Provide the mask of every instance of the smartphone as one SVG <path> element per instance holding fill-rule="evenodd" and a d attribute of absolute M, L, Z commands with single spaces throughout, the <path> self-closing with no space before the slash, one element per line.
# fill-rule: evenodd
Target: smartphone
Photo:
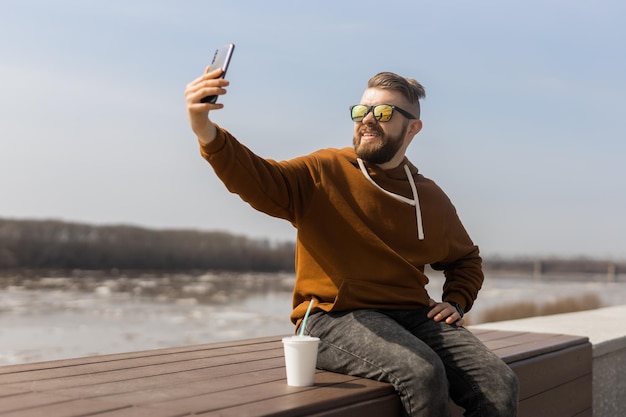
<path fill-rule="evenodd" d="M 209 72 L 219 68 L 223 69 L 220 78 L 224 78 L 234 51 L 235 45 L 231 43 L 223 46 L 217 49 L 214 54 L 212 61 L 210 65 Z M 216 103 L 218 95 L 214 95 L 210 96 L 202 97 L 201 102 L 206 103 Z"/>

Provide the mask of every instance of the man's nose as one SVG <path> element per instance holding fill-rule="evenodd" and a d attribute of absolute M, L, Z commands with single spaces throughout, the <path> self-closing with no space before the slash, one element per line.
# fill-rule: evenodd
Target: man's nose
<path fill-rule="evenodd" d="M 366 124 L 370 124 L 377 123 L 377 121 L 373 114 L 373 110 L 370 110 L 364 117 L 362 120 L 362 123 Z"/>

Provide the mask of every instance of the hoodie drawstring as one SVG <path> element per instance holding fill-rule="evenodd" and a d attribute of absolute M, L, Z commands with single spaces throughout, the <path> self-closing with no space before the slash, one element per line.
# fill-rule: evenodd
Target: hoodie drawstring
<path fill-rule="evenodd" d="M 404 169 L 408 180 L 410 184 L 413 196 L 413 199 L 409 199 L 401 195 L 396 194 L 384 189 L 371 178 L 361 158 L 357 158 L 357 161 L 364 176 L 379 189 L 388 195 L 398 200 L 415 207 L 417 227 L 418 240 L 424 240 L 424 234 L 421 211 L 417 189 L 413 177 L 407 164 L 404 165 Z"/>

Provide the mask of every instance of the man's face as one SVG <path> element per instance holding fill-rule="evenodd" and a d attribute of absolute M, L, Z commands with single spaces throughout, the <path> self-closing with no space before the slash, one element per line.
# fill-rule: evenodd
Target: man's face
<path fill-rule="evenodd" d="M 364 160 L 379 165 L 387 163 L 396 157 L 398 164 L 402 160 L 410 139 L 407 135 L 410 121 L 395 110 L 392 117 L 388 122 L 378 122 L 371 112 L 360 122 L 355 122 L 353 142 L 357 155 Z M 394 91 L 372 88 L 365 90 L 360 103 L 369 106 L 381 104 L 389 104 L 396 105 L 404 109 L 412 109 L 402 95 Z"/>

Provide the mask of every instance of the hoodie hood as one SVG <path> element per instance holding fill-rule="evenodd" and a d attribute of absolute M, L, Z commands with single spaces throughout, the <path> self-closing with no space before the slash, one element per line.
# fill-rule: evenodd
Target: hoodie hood
<path fill-rule="evenodd" d="M 404 173 L 411 187 L 413 199 L 411 199 L 384 189 L 373 180 L 369 174 L 364 162 L 361 158 L 357 158 L 357 162 L 365 178 L 377 188 L 389 196 L 395 199 L 415 207 L 418 238 L 418 240 L 424 240 L 425 237 L 423 227 L 421 209 L 417 189 L 411 167 L 416 173 L 417 171 L 414 166 L 409 167 L 410 163 L 405 159 L 401 166 L 403 167 Z M 390 176 L 395 177 L 397 168 L 393 170 L 390 170 Z"/>

